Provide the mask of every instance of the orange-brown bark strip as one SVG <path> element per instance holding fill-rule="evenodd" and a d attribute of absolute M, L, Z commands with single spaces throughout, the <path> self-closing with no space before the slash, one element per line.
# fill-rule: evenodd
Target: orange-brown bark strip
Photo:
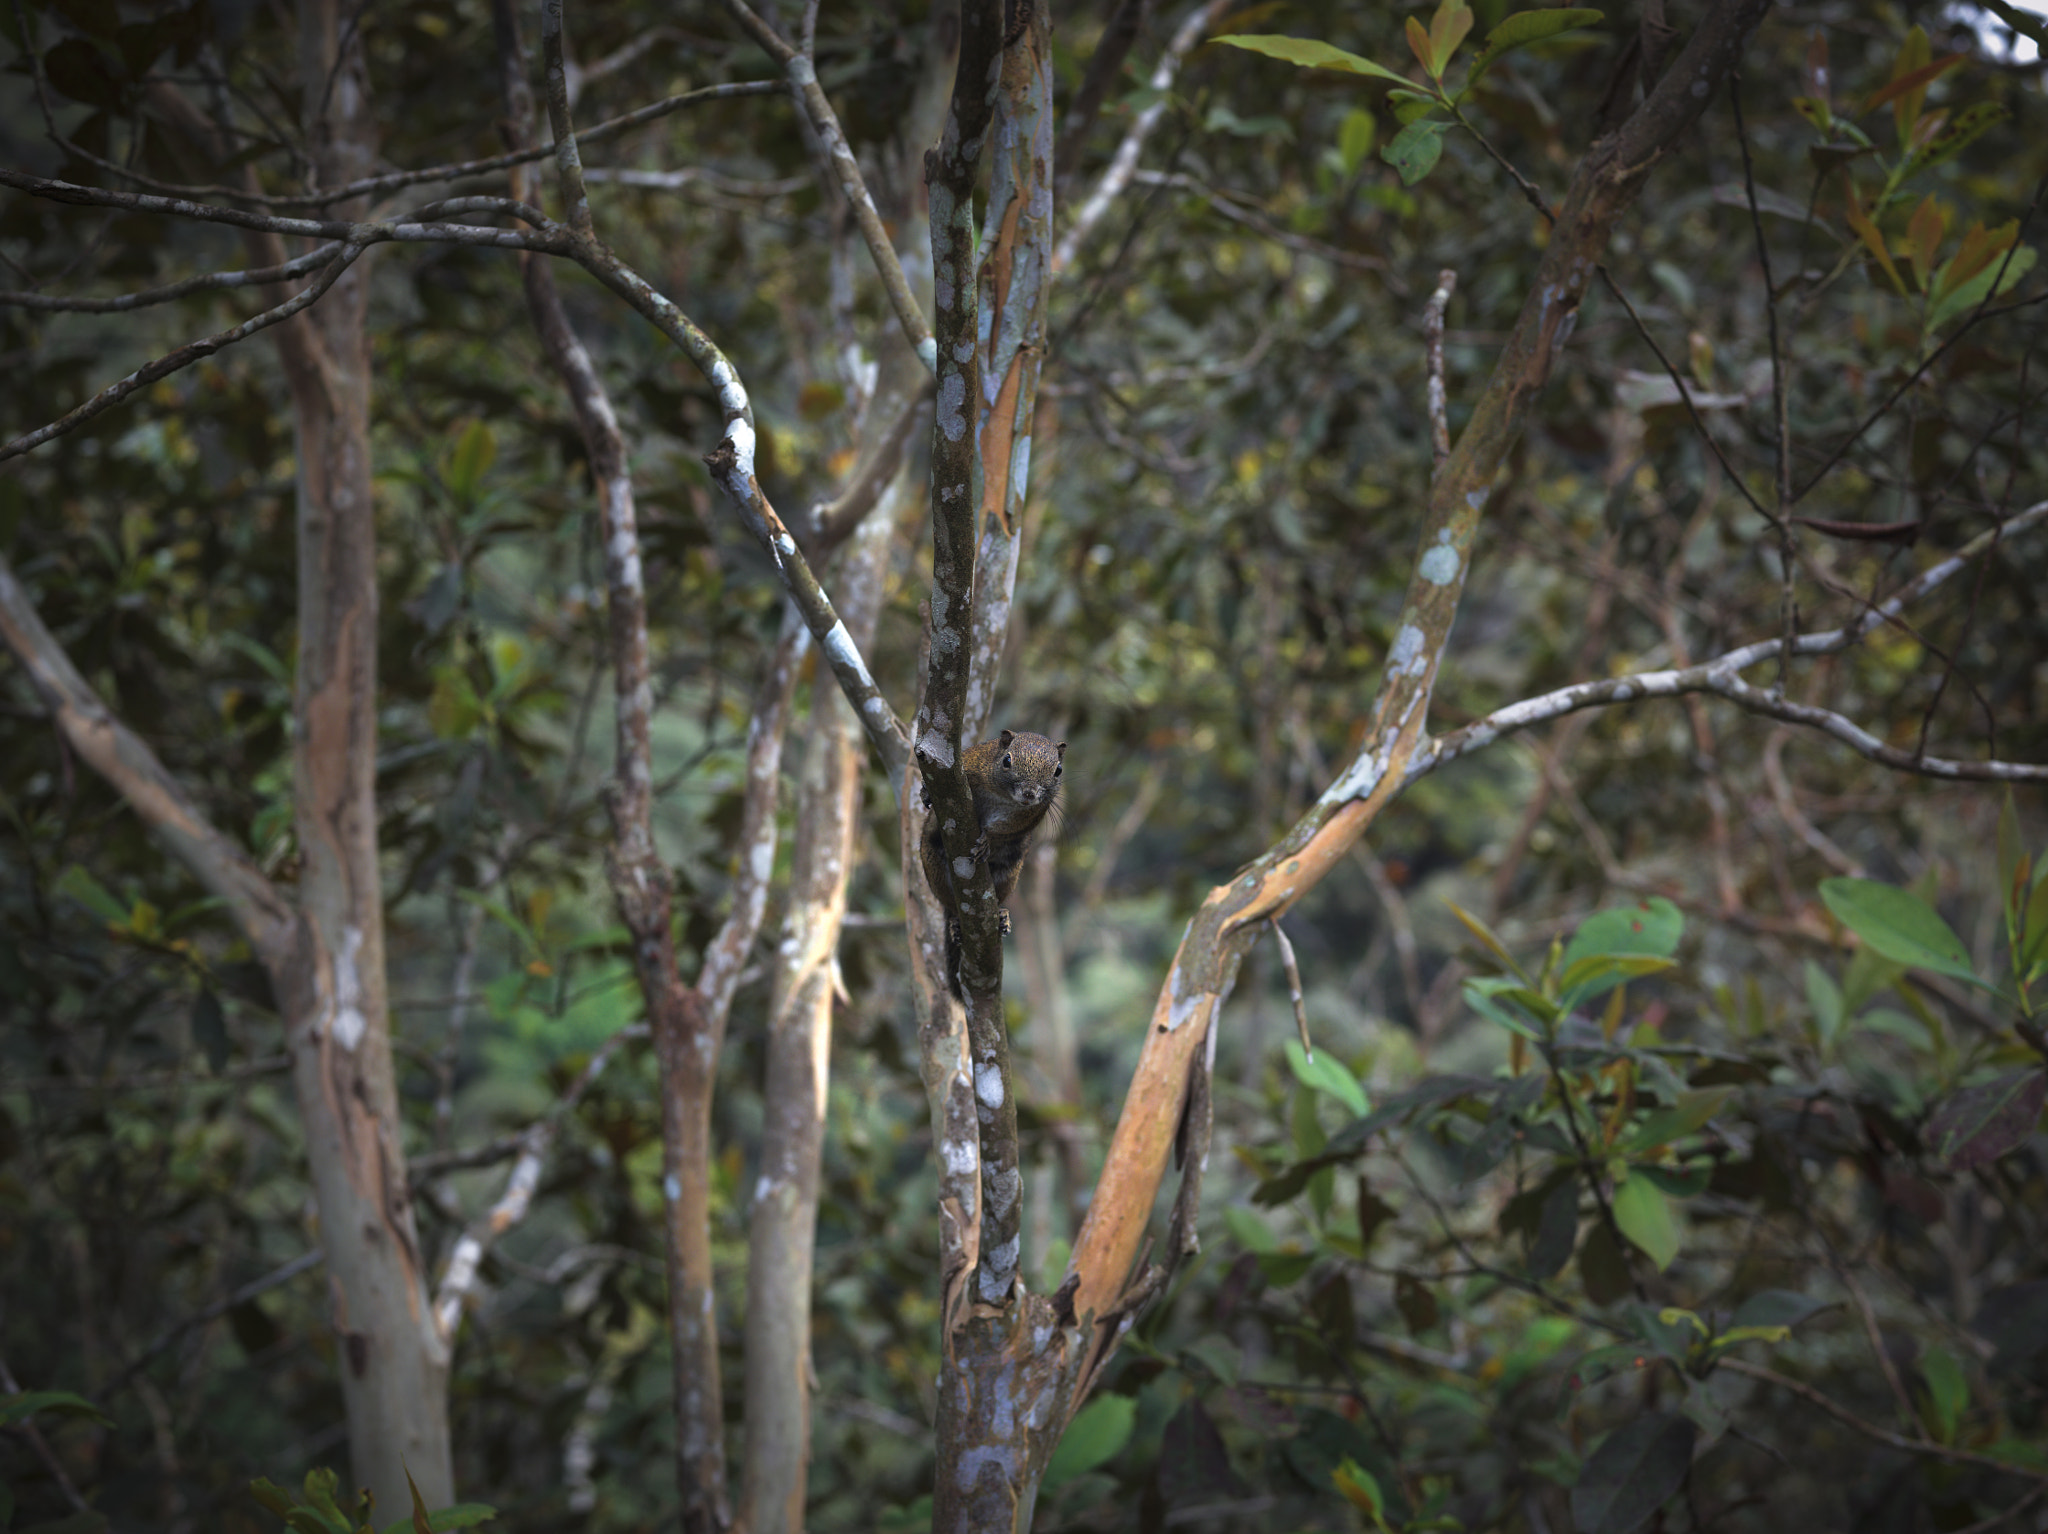
<path fill-rule="evenodd" d="M 1097 1355 L 1113 1346 L 1115 1319 L 1136 1265 L 1207 1026 L 1263 919 L 1288 910 L 1334 866 L 1400 788 L 1406 763 L 1423 737 L 1429 699 L 1468 570 L 1479 521 L 1497 473 L 1562 352 L 1615 221 L 1639 194 L 1650 171 L 1676 148 L 1737 62 L 1768 0 L 1724 0 L 1707 17 L 1645 101 L 1617 131 L 1592 145 L 1573 178 L 1528 297 L 1468 425 L 1433 484 L 1410 585 L 1358 757 L 1279 843 L 1210 895 L 1192 923 L 1170 971 L 1069 1270 L 1078 1276 L 1075 1309 L 1095 1318 Z"/>

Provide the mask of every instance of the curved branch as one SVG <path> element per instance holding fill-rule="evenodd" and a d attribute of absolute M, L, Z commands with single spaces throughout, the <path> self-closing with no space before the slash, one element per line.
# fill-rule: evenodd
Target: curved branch
<path fill-rule="evenodd" d="M 41 620 L 4 556 L 0 556 L 0 637 L 22 667 L 68 745 L 114 788 L 206 889 L 222 901 L 259 958 L 273 974 L 279 973 L 299 941 L 300 917 L 242 849 L 213 826 L 147 745 L 105 708 Z"/>
<path fill-rule="evenodd" d="M 33 292 L 0 291 L 0 307 L 14 307 L 44 312 L 116 313 L 134 310 L 174 301 L 195 293 L 265 285 L 289 280 L 319 269 L 335 261 L 347 247 L 343 242 L 330 242 L 289 261 L 264 268 L 240 271 L 207 273 L 160 287 L 108 298 L 68 298 Z"/>
<path fill-rule="evenodd" d="M 277 208 L 323 208 L 341 202 L 418 185 L 469 179 L 556 156 L 556 146 L 552 142 L 502 155 L 391 172 L 302 193 L 267 194 L 251 191 L 248 187 L 219 184 L 185 184 L 162 181 L 87 152 L 69 140 L 62 140 L 65 148 L 130 183 L 170 195 L 186 197 L 222 197 L 251 206 Z M 689 106 L 714 100 L 782 95 L 787 87 L 781 79 L 722 83 L 675 94 L 593 126 L 578 134 L 582 146 L 609 140 Z"/>
<path fill-rule="evenodd" d="M 1419 745 L 1404 769 L 1403 786 L 1460 757 L 1480 750 L 1503 737 L 1587 708 L 1698 693 L 1716 694 L 1750 712 L 1821 730 L 1873 761 L 1895 769 L 1954 780 L 2048 782 L 2048 766 L 1997 761 L 1963 761 L 1926 757 L 1887 745 L 1839 712 L 1799 703 L 1741 680 L 1740 671 L 1783 654 L 1783 640 L 1774 639 L 1745 645 L 1701 664 L 1580 683 L 1508 705 L 1468 725 Z M 1995 543 L 2048 520 L 2048 500 L 2020 512 L 1916 576 L 1891 597 L 1865 610 L 1851 623 L 1823 633 L 1796 636 L 1791 649 L 1795 657 L 1843 651 L 1882 624 L 1896 619 L 1905 607 L 1937 588 Z"/>
<path fill-rule="evenodd" d="M 914 294 L 828 97 L 818 82 L 811 52 L 793 47 L 742 0 L 725 0 L 726 9 L 759 45 L 784 68 L 794 95 L 803 107 L 826 150 L 842 192 L 851 207 L 878 274 L 908 341 L 928 372 L 936 372 L 936 344 L 932 328 Z"/>
<path fill-rule="evenodd" d="M 300 313 L 316 302 L 363 252 L 364 246 L 348 243 L 337 254 L 314 281 L 290 299 L 224 331 L 200 339 L 152 361 L 99 392 L 57 420 L 0 445 L 0 463 L 26 453 L 45 443 L 79 428 L 138 391 L 163 378 Z"/>

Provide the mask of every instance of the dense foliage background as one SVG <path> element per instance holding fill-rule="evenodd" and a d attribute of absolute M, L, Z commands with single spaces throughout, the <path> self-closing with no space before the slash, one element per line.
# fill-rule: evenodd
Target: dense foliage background
<path fill-rule="evenodd" d="M 1890 772 L 1819 736 L 1696 698 L 1591 711 L 1475 754 L 1416 785 L 1291 920 L 1316 1056 L 1299 1051 L 1280 963 L 1263 947 L 1225 1014 L 1202 1256 L 1137 1326 L 1048 1478 L 1038 1528 L 1691 1528 L 1940 1530 L 2038 1527 L 2048 1454 L 2048 1154 L 2030 970 L 2047 815 L 2038 794 Z M 1030 1148 L 1025 1273 L 1052 1289 L 1165 961 L 1190 910 L 1323 790 L 1385 657 L 1430 468 L 1421 309 L 1442 267 L 1459 274 L 1444 346 L 1453 432 L 1524 296 L 1545 226 L 1471 133 L 1412 186 L 1379 154 L 1401 125 L 1383 84 L 1210 44 L 1188 58 L 1134 185 L 1056 288 L 1026 551 L 998 721 L 1070 741 L 1063 836 L 1026 878 L 1010 960 Z M 1750 504 L 1776 477 L 1767 242 L 1803 530 L 1802 628 L 1822 629 L 2047 493 L 2040 202 L 2048 155 L 2041 63 L 1976 11 L 1844 2 L 1779 7 L 1755 41 L 1739 83 L 1746 139 L 1723 101 L 1622 226 L 1598 291 L 1496 498 L 1432 717 L 1439 730 L 1566 682 L 1703 658 L 1780 630 L 1778 540 Z M 303 1160 L 268 987 L 216 911 L 64 747 L 13 670 L 0 671 L 0 1352 L 19 1389 L 75 1391 L 105 1414 L 37 1417 L 65 1472 L 117 1529 L 275 1528 L 245 1487 L 342 1461 L 339 1399 Z M 522 316 L 513 266 L 487 250 L 392 249 L 374 255 L 384 887 L 414 1174 L 437 1250 L 498 1187 L 500 1137 L 542 1115 L 639 1011 L 604 880 L 610 723 L 601 561 L 580 437 Z M 269 350 L 229 349 L 0 473 L 0 546 L 89 680 L 275 876 L 291 878 L 292 443 Z M 672 1506 L 654 1061 L 631 1036 L 567 1109 L 535 1212 L 494 1251 L 458 1345 L 454 1409 L 460 1488 L 515 1528 L 653 1529 Z M 878 779 L 844 944 L 816 1293 L 813 1527 L 919 1527 L 938 1336 L 929 1133 L 905 982 L 893 806 Z M 786 508 L 827 498 L 852 465 L 828 308 L 828 208 L 785 100 L 703 104 L 590 155 L 604 234 L 741 358 L 760 414 L 765 485 Z M 782 599 L 699 462 L 720 421 L 710 393 L 661 339 L 569 270 L 560 279 L 634 443 L 658 684 L 659 830 L 689 952 L 709 941 L 727 885 L 748 701 Z M 152 78 L 246 99 L 288 149 L 295 103 L 271 76 L 285 23 L 261 6 L 26 0 L 1 15 L 0 161 L 88 181 L 98 172 L 47 142 L 22 39 L 32 35 L 64 134 L 156 178 L 187 176 L 152 123 Z M 1906 623 L 1792 672 L 1787 687 L 1908 751 L 2048 762 L 2048 539 L 2000 541 Z M 392 165 L 496 153 L 487 7 L 436 1 L 361 13 Z M 0 431 L 11 437 L 238 307 L 206 294 L 115 320 L 0 307 Z M 113 293 L 238 261 L 224 233 L 0 197 L 9 287 Z M 1554 198 L 1591 133 L 1632 14 L 1499 62 L 1462 109 L 1535 186 Z M 773 73 L 712 5 L 578 13 L 589 121 L 693 85 Z M 923 21 L 919 6 L 838 4 L 819 18 L 819 72 L 858 145 L 887 139 Z M 719 1070 L 724 1315 L 739 1315 L 765 988 L 743 989 Z M 1224 17 L 1215 31 L 1313 35 L 1418 78 L 1396 10 L 1276 5 Z M 893 698 L 914 691 L 927 540 L 910 519 L 872 662 Z M 1994 322 L 1941 302 L 1936 264 L 2013 219 L 2013 277 Z M 1911 888 L 1954 929 L 1961 951 L 1884 949 L 1846 877 Z M 1062 198 L 1094 184 L 1178 15 L 1153 15 Z M 24 1433 L 0 1444 L 18 1528 L 67 1511 Z M 1871 109 L 1920 28 L 1960 65 Z M 1106 16 L 1055 17 L 1062 89 L 1079 83 Z M 1981 108 L 1982 134 L 1913 161 L 1921 118 Z M 1701 396 L 1707 449 L 1650 337 Z M 851 296 L 865 325 L 886 323 L 864 266 Z M 1573 959 L 1647 961 L 1589 980 Z M 1867 208 L 1893 268 L 1856 232 Z"/>

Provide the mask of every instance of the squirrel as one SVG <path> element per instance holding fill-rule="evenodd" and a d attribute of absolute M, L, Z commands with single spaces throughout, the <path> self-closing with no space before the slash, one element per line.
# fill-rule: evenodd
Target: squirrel
<path fill-rule="evenodd" d="M 987 862 L 999 905 L 998 918 L 1001 932 L 1011 932 L 1009 912 L 999 906 L 1014 892 L 1033 833 L 1056 808 L 1067 742 L 1054 742 L 1042 735 L 1005 730 L 998 739 L 973 746 L 962 753 L 962 767 L 972 793 L 978 833 L 969 856 Z M 922 846 L 922 862 L 932 892 L 943 901 L 951 879 L 936 808 L 927 810 Z M 963 995 L 959 974 L 960 934 L 958 922 L 948 917 L 946 938 L 947 984 L 957 998 Z"/>

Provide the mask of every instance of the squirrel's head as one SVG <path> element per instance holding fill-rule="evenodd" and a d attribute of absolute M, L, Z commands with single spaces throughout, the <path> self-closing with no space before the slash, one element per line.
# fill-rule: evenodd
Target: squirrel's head
<path fill-rule="evenodd" d="M 1052 801 L 1058 794 L 1066 742 L 1054 742 L 1039 734 L 1014 732 L 1006 729 L 1000 733 L 996 763 L 998 776 L 1015 804 L 1026 805 Z"/>

